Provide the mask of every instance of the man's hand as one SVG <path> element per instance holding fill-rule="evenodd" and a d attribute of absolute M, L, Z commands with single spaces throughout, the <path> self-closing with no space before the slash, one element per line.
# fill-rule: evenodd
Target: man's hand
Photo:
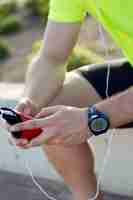
<path fill-rule="evenodd" d="M 28 98 L 23 98 L 17 105 L 15 109 L 16 110 L 23 113 L 27 115 L 34 116 L 39 112 L 39 110 L 35 104 Z M 9 135 L 9 139 L 8 139 L 10 144 L 13 144 L 14 142 L 19 146 L 23 147 L 24 149 L 25 144 L 29 143 L 28 142 L 27 140 L 23 139 L 16 139 L 13 137 L 11 136 L 13 135 Z M 6 127 L 9 132 L 10 132 L 10 125 L 9 127 L 8 123 Z"/>
<path fill-rule="evenodd" d="M 26 145 L 25 143 L 25 148 L 29 148 L 47 143 L 52 145 L 53 144 L 69 145 L 80 144 L 86 141 L 92 134 L 88 133 L 88 129 L 87 116 L 86 109 L 82 109 L 74 107 L 62 106 L 54 106 L 56 107 L 51 107 L 42 109 L 42 111 L 32 120 L 21 123 L 15 125 L 10 128 L 10 131 L 17 131 L 30 129 L 37 128 L 42 128 L 44 131 L 41 135 L 34 139 L 28 144 Z"/>

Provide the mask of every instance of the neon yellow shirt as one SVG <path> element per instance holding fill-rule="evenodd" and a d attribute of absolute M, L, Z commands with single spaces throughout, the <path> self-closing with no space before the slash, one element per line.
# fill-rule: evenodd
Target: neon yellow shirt
<path fill-rule="evenodd" d="M 50 5 L 49 19 L 50 19 L 57 22 L 81 22 L 83 21 L 85 17 L 87 12 L 89 12 L 101 22 L 105 28 L 110 33 L 117 44 L 123 51 L 125 55 L 128 59 L 131 64 L 133 65 L 133 0 L 80 0 L 51 0 Z"/>

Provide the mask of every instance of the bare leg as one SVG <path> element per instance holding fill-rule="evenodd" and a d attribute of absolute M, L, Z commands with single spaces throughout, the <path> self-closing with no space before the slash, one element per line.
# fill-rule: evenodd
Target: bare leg
<path fill-rule="evenodd" d="M 96 191 L 96 179 L 94 169 L 94 161 L 93 154 L 90 147 L 87 143 L 84 143 L 80 145 L 75 145 L 70 148 L 69 146 L 69 148 L 62 146 L 51 146 L 44 145 L 44 150 L 47 154 L 49 159 L 55 167 L 57 171 L 61 174 L 64 179 L 65 183 L 68 185 L 71 190 L 73 194 L 73 199 L 78 200 L 87 200 L 89 196 L 89 194 L 93 194 L 94 195 Z M 67 76 L 62 90 L 59 95 L 50 105 L 68 105 L 80 107 L 84 107 L 92 104 L 101 100 L 99 96 L 91 85 L 83 78 L 78 74 L 74 72 L 70 72 Z M 100 196 L 96 199 L 102 199 Z"/>

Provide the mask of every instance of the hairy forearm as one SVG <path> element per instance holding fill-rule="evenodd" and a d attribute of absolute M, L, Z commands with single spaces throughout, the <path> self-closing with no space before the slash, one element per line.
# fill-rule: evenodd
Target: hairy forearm
<path fill-rule="evenodd" d="M 133 122 L 133 87 L 132 87 L 127 90 L 119 94 L 105 100 L 97 104 L 96 106 L 98 110 L 105 112 L 108 114 L 110 121 L 111 127 L 114 128 L 122 126 L 131 122 Z"/>
<path fill-rule="evenodd" d="M 62 87 L 65 76 L 65 73 L 66 69 L 65 64 L 60 61 L 55 60 L 57 59 L 52 59 L 40 54 L 32 61 L 32 62 L 29 67 L 26 78 L 26 83 L 25 87 L 24 96 L 25 96 L 31 99 L 33 103 L 37 105 L 39 107 L 45 106 L 54 98 L 61 88 Z"/>

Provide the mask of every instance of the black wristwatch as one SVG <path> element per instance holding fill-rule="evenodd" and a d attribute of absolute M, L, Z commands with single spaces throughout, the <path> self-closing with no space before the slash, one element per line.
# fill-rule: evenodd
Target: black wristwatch
<path fill-rule="evenodd" d="M 89 107 L 88 110 L 88 124 L 89 128 L 94 135 L 96 136 L 106 133 L 110 126 L 109 118 L 106 113 L 98 111 L 95 106 L 94 104 L 93 106 Z"/>

